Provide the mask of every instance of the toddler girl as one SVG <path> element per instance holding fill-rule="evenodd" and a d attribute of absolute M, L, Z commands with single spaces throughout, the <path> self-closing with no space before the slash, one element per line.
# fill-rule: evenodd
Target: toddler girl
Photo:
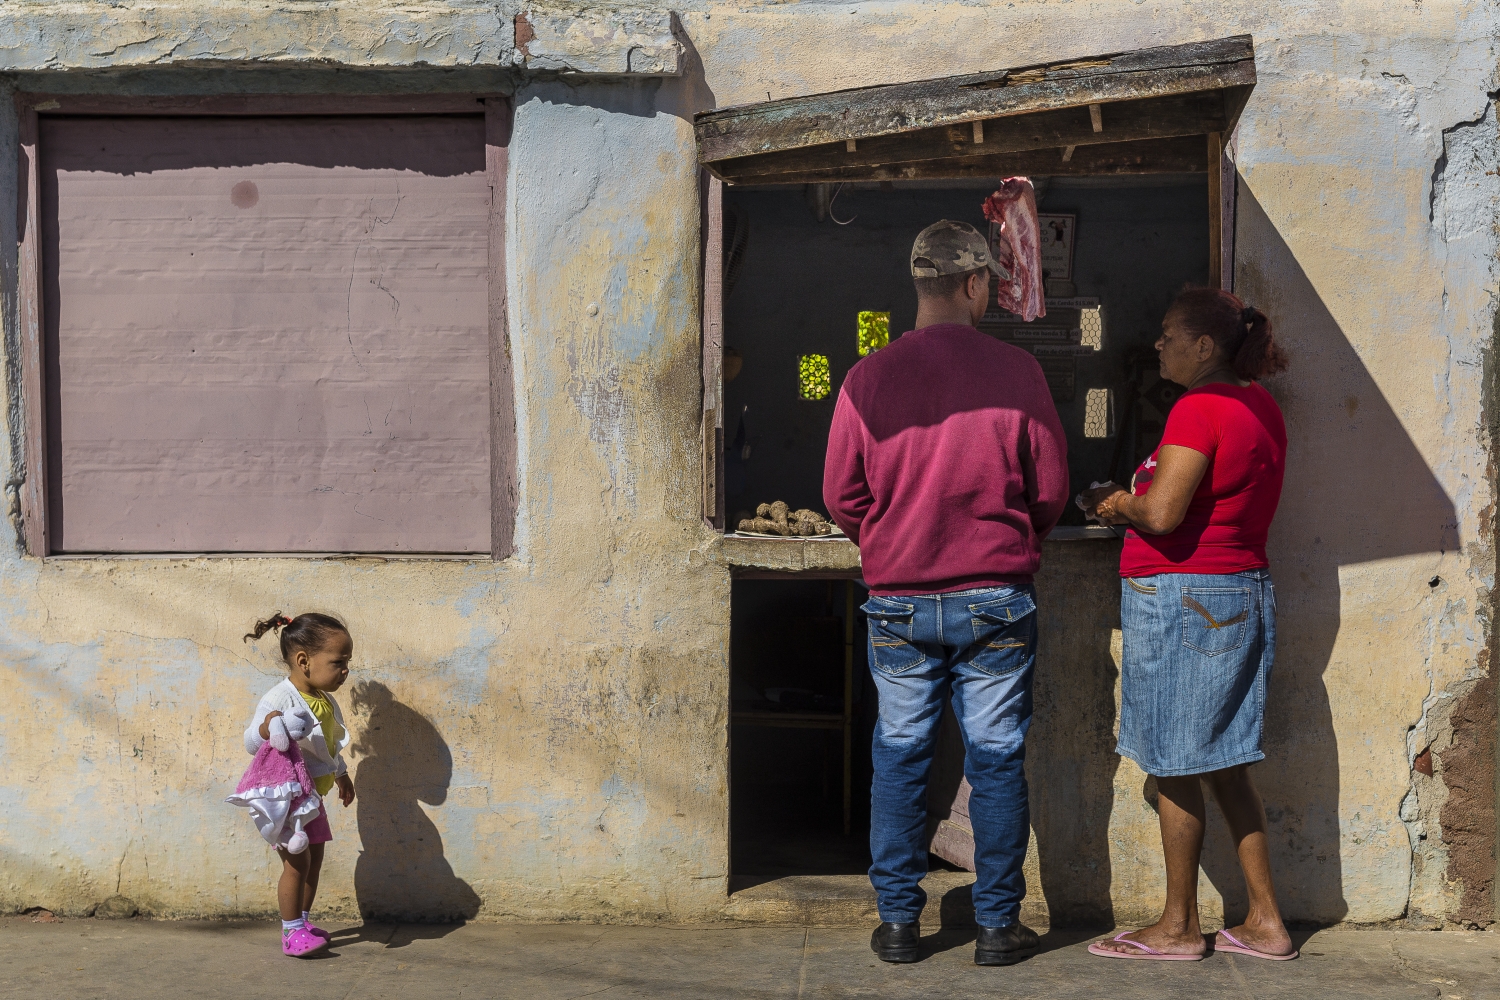
<path fill-rule="evenodd" d="M 353 643 L 345 624 L 328 615 L 308 612 L 289 619 L 278 612 L 257 624 L 244 640 L 258 639 L 268 631 L 279 630 L 280 650 L 290 675 L 264 695 L 245 734 L 245 747 L 253 756 L 270 737 L 269 720 L 285 714 L 311 714 L 317 723 L 297 742 L 307 771 L 320 798 L 337 785 L 342 804 L 348 808 L 356 794 L 340 752 L 348 741 L 341 710 L 329 694 L 342 686 L 348 676 Z M 278 888 L 284 954 L 298 958 L 327 946 L 329 935 L 309 921 L 324 854 L 324 844 L 332 839 L 325 809 L 321 805 L 317 816 L 303 827 L 310 846 L 300 854 L 278 849 L 284 864 Z"/>

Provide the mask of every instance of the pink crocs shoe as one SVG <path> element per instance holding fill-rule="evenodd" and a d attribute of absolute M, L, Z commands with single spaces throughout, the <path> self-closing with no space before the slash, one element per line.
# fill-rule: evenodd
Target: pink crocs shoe
<path fill-rule="evenodd" d="M 316 926 L 309 921 L 305 925 L 305 929 L 313 935 L 321 938 L 326 941 L 331 940 L 331 935 L 326 931 Z"/>
<path fill-rule="evenodd" d="M 327 946 L 328 940 L 313 934 L 303 927 L 283 936 L 283 953 L 288 956 L 295 957 L 304 957 Z"/>

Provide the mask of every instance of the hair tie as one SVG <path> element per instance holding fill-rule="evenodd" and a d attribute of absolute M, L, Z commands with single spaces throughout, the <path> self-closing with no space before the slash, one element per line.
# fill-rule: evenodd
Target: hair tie
<path fill-rule="evenodd" d="M 1253 323 L 1257 310 L 1253 307 L 1246 306 L 1241 313 L 1241 321 L 1243 325 L 1248 326 Z"/>

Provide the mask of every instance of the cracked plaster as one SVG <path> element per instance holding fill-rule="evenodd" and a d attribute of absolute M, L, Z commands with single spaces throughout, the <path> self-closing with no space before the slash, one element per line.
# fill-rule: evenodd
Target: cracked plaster
<path fill-rule="evenodd" d="M 432 67 L 439 68 L 518 67 L 525 71 L 608 76 L 677 76 L 682 70 L 683 48 L 674 35 L 674 16 L 670 11 L 587 5 L 522 10 L 518 4 L 473 2 L 384 4 L 369 2 L 216 3 L 207 17 L 202 3 L 101 2 L 17 0 L 0 11 L 0 72 L 65 71 L 213 65 L 317 65 L 371 68 Z"/>
<path fill-rule="evenodd" d="M 62 71 L 218 63 L 301 63 L 375 67 L 439 66 L 444 67 L 502 66 L 510 64 L 513 38 L 508 10 L 501 5 L 480 3 L 215 3 L 158 3 L 22 2 L 9 2 L 0 14 L 0 71 Z"/>

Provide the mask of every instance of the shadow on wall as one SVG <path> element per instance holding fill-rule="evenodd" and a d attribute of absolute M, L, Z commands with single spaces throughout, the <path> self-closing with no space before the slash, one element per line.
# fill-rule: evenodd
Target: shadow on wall
<path fill-rule="evenodd" d="M 1460 545 L 1454 506 L 1294 255 L 1244 183 L 1240 186 L 1237 234 L 1240 294 L 1269 314 L 1291 357 L 1291 369 L 1266 385 L 1284 409 L 1289 432 L 1286 484 L 1269 544 L 1278 602 L 1278 652 L 1268 692 L 1265 761 L 1252 770 L 1266 803 L 1277 892 L 1289 922 L 1330 925 L 1348 917 L 1340 839 L 1338 746 L 1324 673 L 1330 665 L 1341 622 L 1340 567 L 1393 557 L 1454 550 Z M 1054 927 L 1112 927 L 1118 915 L 1111 891 L 1131 881 L 1130 873 L 1112 873 L 1109 832 L 1113 810 L 1156 807 L 1155 781 L 1146 778 L 1135 801 L 1115 798 L 1115 672 L 1108 651 L 1110 630 L 1118 627 L 1118 546 L 1049 542 L 1037 580 L 1041 638 L 1027 765 L 1040 885 Z M 1248 904 L 1231 837 L 1218 810 L 1210 807 L 1202 869 L 1222 897 L 1228 924 L 1243 920 Z M 1348 516 L 1348 497 L 1365 498 L 1358 517 Z M 1159 847 L 1142 844 L 1149 864 L 1160 865 Z"/>
<path fill-rule="evenodd" d="M 650 118 L 663 114 L 675 116 L 691 127 L 695 114 L 717 108 L 717 98 L 708 82 L 702 56 L 686 32 L 679 31 L 676 36 L 683 47 L 682 72 L 674 77 L 645 77 L 600 84 L 566 82 L 559 86 L 543 84 L 535 88 L 542 100 L 548 103 L 600 110 L 608 114 Z"/>
<path fill-rule="evenodd" d="M 43 119 L 44 174 L 55 185 L 55 171 L 121 173 L 265 166 L 288 149 L 296 150 L 296 164 L 326 169 L 351 167 L 362 170 L 397 170 L 438 178 L 485 170 L 483 107 L 476 104 L 474 116 L 431 116 L 305 117 L 264 119 L 224 117 L 116 117 L 91 120 L 93 142 L 85 144 L 68 140 L 57 119 Z M 413 141 L 412 131 L 431 129 L 445 136 L 462 129 L 462 141 L 435 142 L 423 131 L 424 141 Z M 252 184 L 249 192 L 235 197 L 258 197 Z M 255 203 L 234 202 L 244 209 Z M 371 134 L 385 139 L 368 140 Z"/>
<path fill-rule="evenodd" d="M 1343 920 L 1350 910 L 1344 896 L 1339 817 L 1340 777 L 1337 741 L 1324 674 L 1329 665 L 1341 623 L 1340 567 L 1385 558 L 1454 550 L 1460 545 L 1454 507 L 1322 298 L 1244 180 L 1240 178 L 1237 221 L 1238 293 L 1269 315 L 1292 360 L 1289 372 L 1266 383 L 1285 413 L 1289 434 L 1285 487 L 1271 535 L 1269 555 L 1276 585 L 1278 648 L 1267 699 L 1264 763 L 1253 770 L 1267 806 L 1276 887 L 1289 921 L 1323 924 Z M 1202 868 L 1224 898 L 1227 921 L 1241 920 L 1248 905 L 1230 837 L 1218 810 L 1211 810 Z M 1364 497 L 1357 517 L 1349 516 L 1349 497 Z"/>
<path fill-rule="evenodd" d="M 356 777 L 358 829 L 363 847 L 355 867 L 355 892 L 361 916 L 367 921 L 401 920 L 434 923 L 458 923 L 476 916 L 481 900 L 468 884 L 456 876 L 445 858 L 441 836 L 421 804 L 440 805 L 445 801 L 452 773 L 452 753 L 434 726 L 414 709 L 396 700 L 385 684 L 363 681 L 352 690 L 352 705 L 367 718 L 354 749 L 360 756 Z"/>

